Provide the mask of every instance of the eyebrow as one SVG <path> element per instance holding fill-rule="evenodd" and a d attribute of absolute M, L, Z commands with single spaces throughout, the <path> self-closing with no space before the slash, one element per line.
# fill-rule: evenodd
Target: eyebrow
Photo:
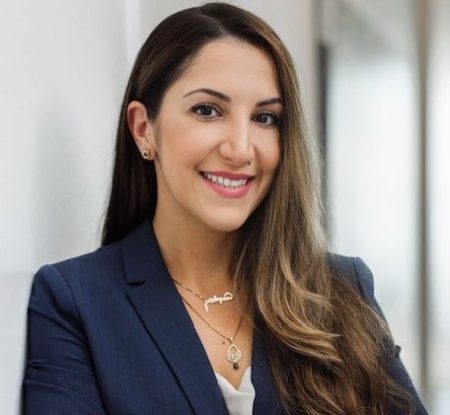
<path fill-rule="evenodd" d="M 216 97 L 226 102 L 231 102 L 231 98 L 228 96 L 218 91 L 213 90 L 208 88 L 201 88 L 194 90 L 184 95 L 183 98 L 184 98 L 193 94 L 196 93 L 202 92 Z M 259 101 L 256 104 L 257 107 L 265 106 L 266 105 L 275 104 L 277 103 L 282 104 L 282 99 L 279 97 L 274 97 L 265 100 Z"/>

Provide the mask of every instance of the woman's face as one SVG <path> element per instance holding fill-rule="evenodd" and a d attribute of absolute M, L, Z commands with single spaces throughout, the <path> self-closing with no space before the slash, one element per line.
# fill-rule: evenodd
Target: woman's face
<path fill-rule="evenodd" d="M 275 66 L 268 54 L 253 46 L 233 38 L 224 38 L 205 45 L 182 76 L 166 90 L 154 127 L 154 146 L 156 150 L 155 166 L 158 192 L 156 218 L 167 215 L 175 222 L 190 221 L 216 231 L 228 232 L 238 229 L 260 203 L 268 191 L 279 160 L 280 121 L 282 106 Z"/>

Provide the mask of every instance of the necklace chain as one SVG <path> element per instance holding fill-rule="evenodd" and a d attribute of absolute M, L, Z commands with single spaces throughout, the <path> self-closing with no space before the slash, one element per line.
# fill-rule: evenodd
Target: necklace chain
<path fill-rule="evenodd" d="M 180 296 L 182 299 L 191 309 L 207 326 L 218 334 L 222 337 L 230 342 L 230 346 L 227 351 L 227 358 L 233 365 L 233 369 L 238 369 L 239 365 L 238 363 L 242 356 L 240 349 L 234 344 L 234 340 L 241 327 L 243 320 L 243 316 L 242 314 L 237 328 L 232 337 L 227 337 L 214 327 L 206 320 L 201 315 L 180 293 Z"/>
<path fill-rule="evenodd" d="M 208 298 L 203 296 L 202 296 L 196 293 L 191 289 L 185 286 L 172 277 L 173 281 L 186 290 L 190 292 L 197 297 L 203 301 L 204 301 Z"/>

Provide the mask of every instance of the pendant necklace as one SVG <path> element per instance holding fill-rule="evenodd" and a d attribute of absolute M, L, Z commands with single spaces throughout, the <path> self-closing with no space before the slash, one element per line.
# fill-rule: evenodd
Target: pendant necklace
<path fill-rule="evenodd" d="M 242 315 L 237 328 L 233 336 L 232 337 L 228 337 L 223 334 L 215 328 L 208 323 L 201 315 L 184 297 L 180 295 L 182 299 L 192 310 L 207 326 L 213 330 L 218 334 L 225 339 L 229 341 L 230 345 L 227 351 L 226 356 L 227 360 L 233 364 L 233 368 L 237 370 L 240 367 L 238 362 L 242 359 L 242 353 L 240 349 L 235 345 L 234 340 L 241 327 L 243 320 L 243 315 Z"/>
<path fill-rule="evenodd" d="M 217 304 L 215 303 L 223 304 L 224 302 L 228 302 L 233 300 L 234 296 L 231 292 L 227 291 L 221 296 L 214 295 L 211 297 L 205 297 L 200 295 L 196 293 L 192 290 L 190 288 L 186 287 L 172 277 L 171 277 L 174 282 L 184 289 L 188 291 L 203 301 L 204 307 L 208 313 L 209 309 L 208 305 L 211 304 Z"/>

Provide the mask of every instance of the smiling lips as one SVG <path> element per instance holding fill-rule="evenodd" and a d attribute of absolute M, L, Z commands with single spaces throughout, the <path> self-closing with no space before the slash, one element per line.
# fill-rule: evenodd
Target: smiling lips
<path fill-rule="evenodd" d="M 221 195 L 226 197 L 237 198 L 244 196 L 247 193 L 251 186 L 252 180 L 254 176 L 243 174 L 235 174 L 227 172 L 216 171 L 214 172 L 201 172 L 201 176 L 205 179 L 206 183 L 214 190 Z"/>

